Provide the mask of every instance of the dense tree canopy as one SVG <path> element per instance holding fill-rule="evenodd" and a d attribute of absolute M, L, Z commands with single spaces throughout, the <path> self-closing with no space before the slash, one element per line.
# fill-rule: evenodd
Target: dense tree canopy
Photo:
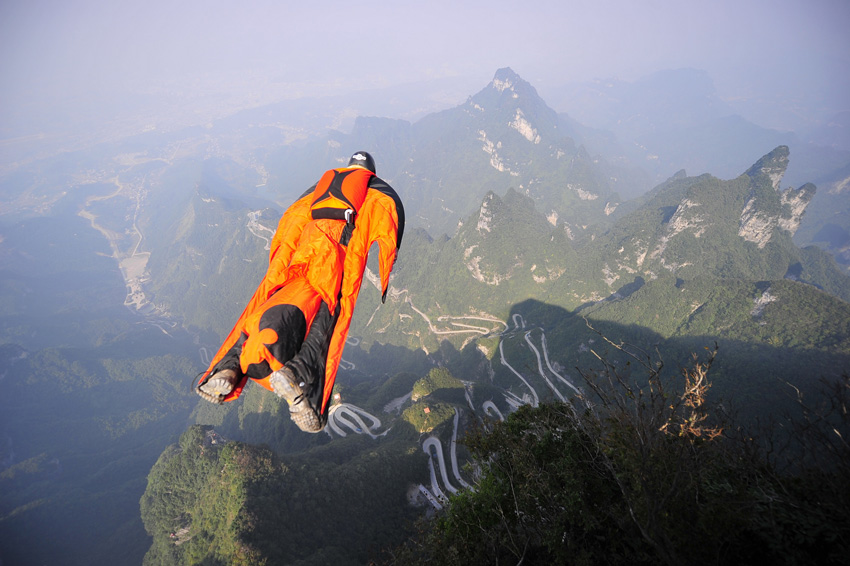
<path fill-rule="evenodd" d="M 840 564 L 846 560 L 850 530 L 850 491 L 845 480 L 850 469 L 850 451 L 843 441 L 849 429 L 850 379 L 831 384 L 817 409 L 802 401 L 801 415 L 790 425 L 794 440 L 781 452 L 764 449 L 778 444 L 754 438 L 715 407 L 710 411 L 706 401 L 708 360 L 690 367 L 676 389 L 660 377 L 660 366 L 646 365 L 650 376 L 642 385 L 625 378 L 613 365 L 586 376 L 592 394 L 575 404 L 552 403 L 533 408 L 525 405 L 503 422 L 468 437 L 467 443 L 482 470 L 476 489 L 452 498 L 450 507 L 435 520 L 423 522 L 419 533 L 391 555 L 388 564 L 756 564 Z"/>

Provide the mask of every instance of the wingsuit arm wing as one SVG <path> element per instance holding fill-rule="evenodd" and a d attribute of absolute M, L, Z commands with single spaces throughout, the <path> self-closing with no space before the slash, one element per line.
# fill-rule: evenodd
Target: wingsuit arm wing
<path fill-rule="evenodd" d="M 310 220 L 310 196 L 313 191 L 308 191 L 284 212 L 280 220 L 270 245 L 269 266 L 266 274 L 235 324 L 199 381 L 198 385 L 203 384 L 211 375 L 213 370 L 218 363 L 237 342 L 241 334 L 245 321 L 260 305 L 266 301 L 271 291 L 280 285 L 279 279 L 290 261 L 304 227 Z M 248 378 L 244 377 L 232 393 L 225 397 L 224 401 L 228 401 L 238 398 Z"/>
<path fill-rule="evenodd" d="M 403 233 L 404 223 L 404 211 L 400 200 L 394 190 L 385 183 L 379 180 L 383 185 L 380 190 L 372 190 L 368 192 L 357 218 L 357 224 L 348 245 L 340 294 L 340 312 L 329 347 L 322 403 L 320 412 L 324 413 L 328 404 L 350 325 L 354 309 L 359 293 L 368 257 L 369 250 L 376 241 L 379 245 L 379 254 L 382 300 L 385 300 L 389 284 L 389 276 L 395 262 Z"/>
<path fill-rule="evenodd" d="M 384 180 L 374 176 L 369 188 L 381 194 L 376 200 L 377 203 L 381 203 L 390 219 L 390 226 L 385 230 L 376 230 L 377 237 L 369 243 L 369 248 L 375 240 L 380 243 L 380 264 L 382 303 L 385 302 L 389 284 L 389 277 L 402 241 L 405 223 L 405 215 L 403 205 L 396 192 Z"/>

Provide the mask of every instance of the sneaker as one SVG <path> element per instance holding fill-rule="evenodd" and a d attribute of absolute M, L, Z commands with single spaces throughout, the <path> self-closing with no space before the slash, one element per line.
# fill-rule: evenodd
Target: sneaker
<path fill-rule="evenodd" d="M 284 367 L 273 373 L 270 378 L 270 384 L 277 395 L 285 400 L 289 406 L 290 416 L 293 421 L 302 431 L 313 433 L 320 432 L 323 427 L 317 413 L 310 403 L 304 391 L 305 383 L 300 381 L 288 367 Z"/>
<path fill-rule="evenodd" d="M 225 397 L 233 391 L 238 381 L 238 376 L 235 370 L 231 369 L 225 369 L 217 372 L 204 383 L 196 389 L 197 393 L 204 399 L 215 404 L 222 404 Z"/>

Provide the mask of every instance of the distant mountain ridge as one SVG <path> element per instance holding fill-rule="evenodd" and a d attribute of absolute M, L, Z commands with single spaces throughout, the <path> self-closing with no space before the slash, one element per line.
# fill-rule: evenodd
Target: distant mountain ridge
<path fill-rule="evenodd" d="M 780 146 L 753 165 L 744 175 L 729 181 L 722 181 L 707 175 L 695 178 L 673 178 L 647 195 L 645 205 L 622 222 L 612 233 L 619 233 L 611 244 L 620 250 L 618 259 L 609 259 L 613 272 L 626 273 L 639 270 L 649 277 L 664 269 L 680 277 L 690 278 L 705 276 L 758 279 L 784 277 L 794 258 L 799 255 L 791 238 L 798 227 L 805 209 L 815 194 L 815 185 L 807 184 L 797 190 L 779 190 L 779 184 L 788 162 L 788 147 Z M 654 225 L 643 222 L 648 210 L 657 210 L 659 222 Z"/>
<path fill-rule="evenodd" d="M 572 132 L 593 152 L 600 152 L 612 160 L 617 156 L 644 169 L 658 183 L 682 168 L 693 174 L 709 173 L 722 179 L 732 178 L 760 156 L 780 145 L 788 146 L 794 157 L 788 168 L 785 182 L 798 186 L 811 182 L 821 188 L 797 234 L 799 245 L 815 243 L 834 254 L 845 267 L 850 263 L 846 253 L 846 241 L 850 241 L 850 215 L 839 213 L 847 210 L 850 203 L 842 187 L 847 185 L 850 149 L 847 143 L 847 112 L 841 113 L 820 129 L 803 132 L 778 131 L 760 126 L 739 115 L 734 108 L 736 101 L 725 101 L 720 98 L 710 77 L 703 71 L 688 68 L 662 71 L 635 81 L 603 80 L 568 86 L 549 94 L 556 107 L 566 109 L 570 114 L 561 114 L 562 121 L 579 124 Z M 830 227 L 828 233 L 818 234 L 827 223 Z"/>

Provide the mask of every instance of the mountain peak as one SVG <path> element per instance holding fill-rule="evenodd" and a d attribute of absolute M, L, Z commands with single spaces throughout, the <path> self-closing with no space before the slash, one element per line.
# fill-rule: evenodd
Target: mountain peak
<path fill-rule="evenodd" d="M 510 119 L 514 121 L 528 119 L 534 121 L 531 117 L 546 115 L 545 120 L 538 120 L 542 123 L 533 126 L 540 129 L 544 122 L 555 124 L 557 120 L 557 116 L 545 103 L 531 84 L 523 79 L 508 66 L 497 70 L 492 81 L 481 91 L 469 99 L 468 103 L 479 110 L 497 108 L 512 115 Z"/>
<path fill-rule="evenodd" d="M 750 177 L 754 180 L 765 179 L 769 180 L 775 190 L 779 190 L 781 180 L 785 173 L 789 162 L 789 150 L 788 146 L 782 145 L 776 148 L 772 151 L 758 160 L 746 173 Z"/>
<path fill-rule="evenodd" d="M 516 95 L 528 95 L 532 94 L 536 98 L 540 98 L 532 85 L 523 79 L 509 67 L 505 67 L 497 70 L 492 81 L 488 86 L 493 89 L 501 93 L 509 91 Z"/>
<path fill-rule="evenodd" d="M 509 67 L 505 67 L 497 70 L 491 83 L 497 90 L 502 91 L 512 89 L 516 84 L 526 83 L 523 79 Z"/>

